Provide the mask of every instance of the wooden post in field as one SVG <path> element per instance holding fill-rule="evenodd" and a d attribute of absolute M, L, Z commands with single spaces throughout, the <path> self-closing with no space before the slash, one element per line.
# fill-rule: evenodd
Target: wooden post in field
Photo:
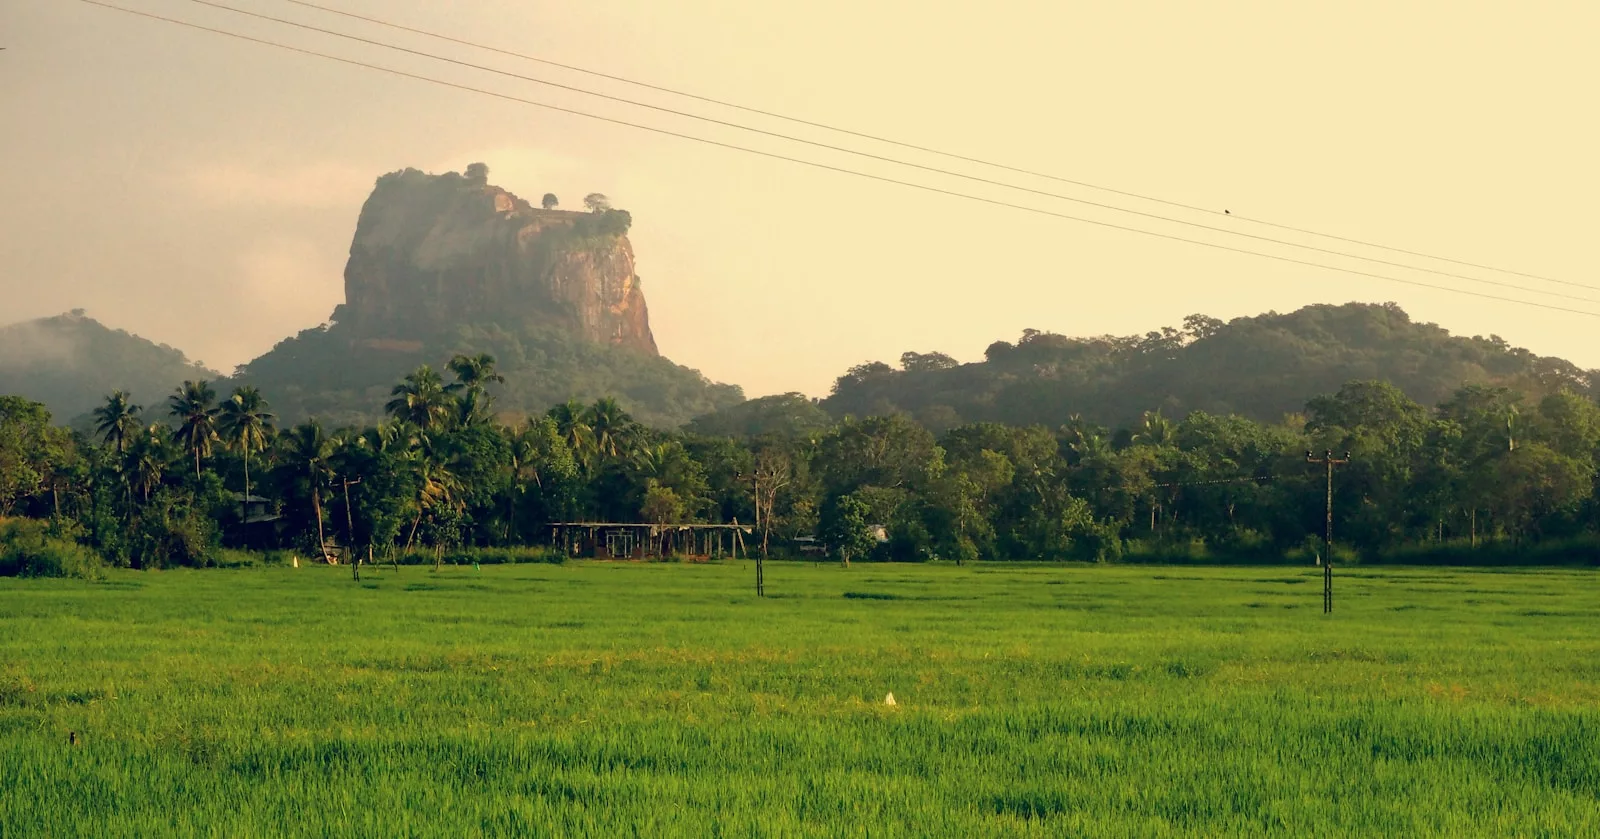
<path fill-rule="evenodd" d="M 1326 520 L 1325 541 L 1323 610 L 1325 615 L 1332 612 L 1333 519 L 1333 476 L 1335 466 L 1346 465 L 1351 462 L 1348 452 L 1342 459 L 1335 459 L 1330 451 L 1326 451 L 1322 457 L 1318 458 L 1308 451 L 1307 456 L 1308 463 L 1326 466 Z"/>

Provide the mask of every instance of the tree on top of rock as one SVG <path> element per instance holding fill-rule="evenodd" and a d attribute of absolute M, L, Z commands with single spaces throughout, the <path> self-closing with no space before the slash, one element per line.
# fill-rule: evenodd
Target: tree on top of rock
<path fill-rule="evenodd" d="M 486 163 L 476 162 L 469 165 L 466 169 L 465 176 L 468 180 L 480 185 L 487 185 L 490 170 Z"/>
<path fill-rule="evenodd" d="M 602 212 L 611 208 L 611 204 L 610 200 L 606 195 L 599 193 L 590 193 L 584 199 L 584 204 L 587 209 L 592 212 Z"/>
<path fill-rule="evenodd" d="M 542 207 L 546 210 L 551 210 L 556 209 L 559 205 L 559 198 L 553 193 L 546 193 L 541 200 Z"/>

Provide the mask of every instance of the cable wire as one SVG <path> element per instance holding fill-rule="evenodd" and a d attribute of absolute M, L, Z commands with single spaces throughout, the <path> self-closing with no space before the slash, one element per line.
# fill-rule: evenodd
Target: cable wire
<path fill-rule="evenodd" d="M 209 0 L 189 0 L 194 4 L 395 51 L 445 63 L 634 106 L 778 139 L 974 182 L 1062 200 L 1096 208 L 1238 237 L 1391 267 L 1417 271 L 1480 284 L 1581 302 L 1600 304 L 1600 299 L 1529 287 L 1514 283 L 1480 278 L 1462 274 L 1355 254 L 1171 217 L 1118 206 L 871 153 L 626 98 L 439 55 L 398 45 L 246 10 Z"/>
<path fill-rule="evenodd" d="M 754 155 L 923 191 L 1090 225 L 1315 268 L 1514 304 L 1599 318 L 1600 313 L 1457 288 L 1331 265 L 1139 228 L 956 191 L 738 145 L 612 117 L 600 115 L 321 52 L 95 0 L 78 0 L 83 3 L 162 22 L 419 81 L 604 122 Z"/>
<path fill-rule="evenodd" d="M 684 91 L 475 42 L 301 0 L 283 0 L 288 3 L 389 28 L 579 73 L 776 119 L 993 168 L 1220 217 L 1412 256 L 1563 285 L 1598 290 L 1598 286 L 1436 255 L 1269 221 L 1114 188 L 943 150 Z"/>

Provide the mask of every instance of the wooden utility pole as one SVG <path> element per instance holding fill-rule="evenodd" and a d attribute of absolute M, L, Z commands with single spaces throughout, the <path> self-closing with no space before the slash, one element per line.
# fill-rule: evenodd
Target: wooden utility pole
<path fill-rule="evenodd" d="M 1325 614 L 1332 613 L 1333 520 L 1333 475 L 1335 466 L 1350 464 L 1351 460 L 1348 452 L 1341 458 L 1335 458 L 1329 450 L 1319 459 L 1308 450 L 1307 455 L 1307 463 L 1325 465 L 1327 485 L 1326 506 L 1325 554 L 1323 562 L 1324 577 L 1323 610 Z"/>
<path fill-rule="evenodd" d="M 347 521 L 346 553 L 352 567 L 353 579 L 359 582 L 359 572 L 360 560 L 356 553 L 353 525 L 353 516 L 350 503 L 349 488 L 352 484 L 360 484 L 362 479 L 351 480 L 345 476 L 341 476 Z"/>

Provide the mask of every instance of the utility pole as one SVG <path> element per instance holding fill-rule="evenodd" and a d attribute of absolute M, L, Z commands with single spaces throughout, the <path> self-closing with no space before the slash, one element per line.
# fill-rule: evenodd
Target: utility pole
<path fill-rule="evenodd" d="M 1335 466 L 1350 464 L 1351 460 L 1348 451 L 1342 459 L 1333 456 L 1331 451 L 1326 451 L 1322 457 L 1318 458 L 1308 451 L 1306 456 L 1308 463 L 1326 466 L 1327 489 L 1326 524 L 1325 538 L 1323 610 L 1325 614 L 1332 613 L 1333 520 L 1333 475 Z"/>
<path fill-rule="evenodd" d="M 347 521 L 346 553 L 351 564 L 354 580 L 359 582 L 359 572 L 360 560 L 356 553 L 353 525 L 353 517 L 350 504 L 349 487 L 353 484 L 360 484 L 362 479 L 351 480 L 346 476 L 341 476 Z"/>
<path fill-rule="evenodd" d="M 753 497 L 756 529 L 760 531 L 762 524 L 762 515 L 761 508 L 762 502 L 759 467 L 752 470 Z M 766 557 L 766 547 L 764 542 L 761 554 L 756 557 L 756 591 L 759 597 L 764 598 L 764 561 Z M 735 530 L 735 537 L 737 540 L 739 533 Z"/>

